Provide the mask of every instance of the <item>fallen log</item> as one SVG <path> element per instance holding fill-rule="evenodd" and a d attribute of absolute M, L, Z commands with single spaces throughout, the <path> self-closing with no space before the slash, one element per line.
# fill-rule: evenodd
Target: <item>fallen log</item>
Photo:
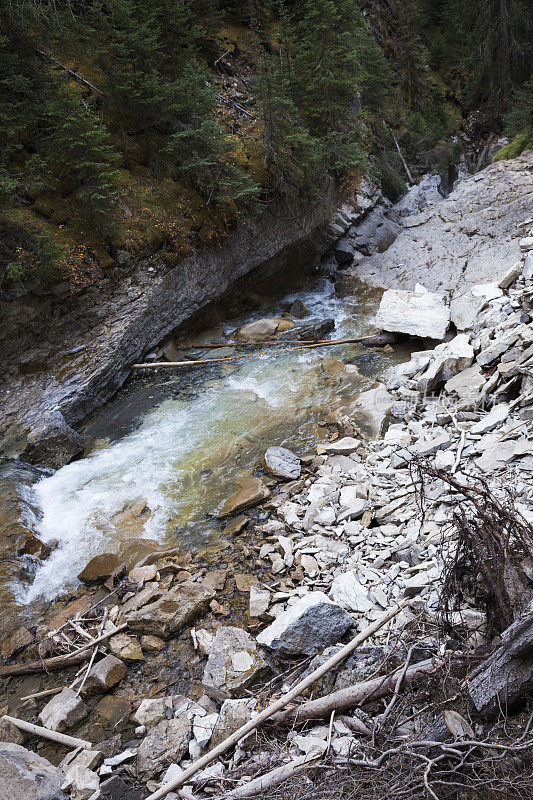
<path fill-rule="evenodd" d="M 501 643 L 493 653 L 476 668 L 467 680 L 467 688 L 477 710 L 485 717 L 492 717 L 501 710 L 511 709 L 523 698 L 533 690 L 533 601 L 528 610 L 501 634 Z"/>
<path fill-rule="evenodd" d="M 5 666 L 0 668 L 0 677 L 61 669 L 70 666 L 80 663 L 90 658 L 89 650 L 99 643 L 123 630 L 127 627 L 127 623 L 123 623 L 114 630 L 105 633 L 89 642 L 71 653 L 30 662 Z"/>
<path fill-rule="evenodd" d="M 199 758 L 179 775 L 149 796 L 146 800 L 161 800 L 170 792 L 175 791 L 188 782 L 191 777 L 214 761 L 243 738 L 273 716 L 356 649 L 361 644 L 392 619 L 408 604 L 409 600 L 405 599 L 396 606 L 390 609 L 356 636 L 323 664 L 300 681 L 289 691 L 262 711 L 253 719 L 246 723 L 206 754 Z"/>
<path fill-rule="evenodd" d="M 2 718 L 11 723 L 18 728 L 26 732 L 67 746 L 73 748 L 78 748 L 89 749 L 93 747 L 92 743 L 88 741 L 51 730 L 35 724 L 4 714 Z"/>
<path fill-rule="evenodd" d="M 316 753 L 312 758 L 307 755 L 299 757 L 256 778 L 243 785 L 216 797 L 212 800 L 239 800 L 255 796 L 265 791 L 272 789 L 303 771 L 312 768 L 317 759 Z"/>
<path fill-rule="evenodd" d="M 345 711 L 360 705 L 367 701 L 380 699 L 394 692 L 397 682 L 403 671 L 403 667 L 385 676 L 378 677 L 371 680 L 358 683 L 316 699 L 305 702 L 294 708 L 278 713 L 272 717 L 272 722 L 279 725 L 283 724 L 323 718 L 329 716 L 332 711 L 340 712 Z M 406 670 L 402 682 L 404 686 L 411 684 L 424 676 L 432 673 L 440 663 L 437 659 L 431 658 L 413 665 Z"/>
<path fill-rule="evenodd" d="M 265 355 L 275 355 L 275 354 L 348 344 L 362 344 L 367 347 L 383 347 L 397 342 L 397 336 L 392 333 L 383 332 L 373 336 L 339 340 L 328 340 L 275 349 L 270 349 L 220 358 L 178 361 L 148 362 L 137 363 L 132 365 L 131 369 L 150 369 L 184 367 L 190 367 L 228 362 Z M 230 342 L 223 346 L 234 346 L 240 343 Z M 284 344 L 291 343 L 284 341 L 276 344 Z"/>

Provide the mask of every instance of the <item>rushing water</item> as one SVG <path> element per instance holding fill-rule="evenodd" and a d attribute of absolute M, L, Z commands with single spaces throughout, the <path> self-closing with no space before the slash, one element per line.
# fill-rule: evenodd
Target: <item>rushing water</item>
<path fill-rule="evenodd" d="M 261 453 L 271 444 L 284 444 L 303 456 L 326 434 L 318 424 L 335 405 L 371 386 L 375 375 L 405 355 L 397 350 L 394 354 L 364 350 L 359 344 L 279 354 L 265 354 L 222 366 L 198 367 L 136 377 L 88 426 L 88 432 L 97 437 L 92 452 L 85 458 L 68 465 L 34 484 L 34 499 L 42 513 L 33 521 L 37 535 L 46 542 L 56 539 L 60 544 L 48 559 L 37 567 L 32 584 L 17 588 L 19 602 L 27 604 L 38 598 L 50 599 L 76 580 L 76 575 L 93 555 L 103 552 L 132 551 L 143 538 L 193 548 L 213 543 L 220 534 L 221 525 L 210 515 L 224 498 L 233 492 L 235 477 L 251 473 L 258 465 Z M 299 297 L 311 312 L 301 324 L 307 325 L 331 316 L 336 320 L 335 338 L 357 337 L 373 331 L 372 321 L 381 293 L 362 288 L 355 297 L 337 298 L 332 282 L 325 278 L 315 279 L 311 288 L 281 298 L 279 303 L 205 333 L 195 341 L 229 340 L 235 327 L 255 318 L 281 314 L 281 304 Z M 364 378 L 335 377 L 331 357 L 356 364 Z"/>

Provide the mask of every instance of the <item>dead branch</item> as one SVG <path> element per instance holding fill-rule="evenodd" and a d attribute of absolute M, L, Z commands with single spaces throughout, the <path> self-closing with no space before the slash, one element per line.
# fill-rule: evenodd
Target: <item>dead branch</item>
<path fill-rule="evenodd" d="M 89 749 L 93 746 L 90 742 L 45 728 L 5 714 L 1 718 L 11 723 L 21 730 L 34 735 L 68 746 L 68 747 Z"/>
<path fill-rule="evenodd" d="M 347 687 L 317 699 L 308 701 L 295 708 L 289 709 L 274 716 L 272 721 L 276 724 L 284 724 L 288 722 L 299 722 L 327 717 L 333 710 L 344 711 L 353 708 L 371 700 L 381 699 L 394 691 L 399 677 L 402 673 L 403 667 L 385 676 L 376 678 Z M 441 663 L 437 659 L 431 658 L 413 665 L 406 670 L 403 679 L 404 686 L 410 685 L 426 675 L 433 673 Z"/>

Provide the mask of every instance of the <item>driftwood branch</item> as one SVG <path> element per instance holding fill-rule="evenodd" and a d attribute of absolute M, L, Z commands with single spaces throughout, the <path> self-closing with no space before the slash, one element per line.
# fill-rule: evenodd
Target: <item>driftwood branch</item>
<path fill-rule="evenodd" d="M 105 633 L 83 646 L 72 652 L 67 654 L 25 663 L 5 666 L 0 668 L 0 677 L 61 669 L 70 666 L 80 663 L 91 657 L 89 651 L 99 643 L 115 635 L 127 627 L 127 623 L 123 623 L 114 630 Z"/>
<path fill-rule="evenodd" d="M 338 712 L 346 711 L 370 700 L 380 699 L 394 692 L 400 676 L 404 686 L 411 684 L 424 676 L 433 673 L 440 664 L 438 660 L 431 658 L 413 665 L 403 673 L 403 667 L 387 675 L 352 685 L 317 699 L 308 701 L 293 709 L 289 709 L 274 716 L 272 721 L 277 724 L 283 724 L 287 722 L 299 722 L 327 717 L 334 710 Z"/>
<path fill-rule="evenodd" d="M 235 789 L 218 796 L 213 800 L 238 800 L 255 796 L 265 791 L 272 789 L 301 772 L 311 768 L 317 760 L 316 753 L 311 759 L 308 755 L 299 757 L 262 775 Z"/>
<path fill-rule="evenodd" d="M 26 732 L 67 746 L 73 748 L 78 748 L 89 749 L 93 746 L 91 742 L 54 731 L 32 723 L 7 715 L 3 715 L 2 719 L 6 720 L 21 730 Z"/>
<path fill-rule="evenodd" d="M 195 774 L 206 767 L 252 731 L 258 728 L 262 723 L 271 718 L 320 678 L 350 654 L 361 644 L 392 619 L 408 604 L 409 600 L 403 600 L 400 604 L 390 609 L 356 636 L 346 645 L 323 664 L 300 681 L 288 692 L 261 712 L 252 720 L 245 724 L 208 753 L 197 760 L 177 777 L 149 796 L 146 800 L 159 800 L 184 785 Z"/>
<path fill-rule="evenodd" d="M 368 347 L 381 347 L 396 342 L 397 338 L 393 335 L 385 332 L 370 337 L 336 340 L 328 340 L 288 347 L 258 351 L 215 359 L 205 359 L 178 361 L 152 362 L 137 363 L 132 365 L 132 369 L 146 369 L 200 366 L 201 365 L 220 363 L 255 357 L 267 354 L 274 354 L 333 346 L 358 343 Z M 239 343 L 231 342 L 223 346 L 240 346 Z M 208 345 L 213 348 L 219 345 Z M 284 341 L 276 344 L 288 343 Z M 257 346 L 258 342 L 253 344 Z"/>

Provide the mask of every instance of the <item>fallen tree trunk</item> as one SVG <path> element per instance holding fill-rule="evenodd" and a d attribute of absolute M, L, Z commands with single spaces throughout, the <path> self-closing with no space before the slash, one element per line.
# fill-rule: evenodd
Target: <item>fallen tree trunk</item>
<path fill-rule="evenodd" d="M 250 798 L 268 790 L 272 789 L 303 771 L 307 770 L 313 766 L 317 759 L 316 755 L 311 758 L 307 755 L 297 758 L 284 765 L 278 767 L 261 776 L 251 780 L 247 783 L 214 798 L 214 800 L 241 800 L 244 798 Z"/>
<path fill-rule="evenodd" d="M 267 349 L 250 353 L 228 356 L 221 358 L 178 361 L 148 362 L 137 363 L 132 365 L 131 369 L 165 369 L 177 367 L 190 367 L 228 362 L 250 358 L 263 355 L 274 355 L 287 352 L 304 350 L 355 343 L 362 344 L 367 347 L 382 347 L 396 343 L 399 339 L 395 333 L 382 332 L 376 335 L 367 337 L 339 340 L 329 340 L 304 344 L 294 341 L 295 346 L 275 349 Z M 226 346 L 238 345 L 238 343 L 229 342 Z M 255 347 L 260 343 L 254 343 Z"/>
<path fill-rule="evenodd" d="M 478 711 L 485 717 L 489 717 L 514 706 L 526 695 L 533 691 L 533 601 L 528 611 L 520 617 L 502 633 L 501 643 L 491 656 L 480 664 L 468 679 L 467 685 L 469 693 Z"/>
<path fill-rule="evenodd" d="M 323 718 L 329 716 L 332 711 L 340 712 L 348 710 L 368 701 L 380 699 L 394 692 L 397 681 L 402 672 L 403 666 L 390 674 L 352 685 L 317 699 L 305 702 L 299 706 L 281 712 L 272 717 L 272 722 L 279 724 L 290 723 Z M 432 658 L 413 665 L 406 670 L 401 685 L 406 686 L 435 671 L 440 662 Z"/>

